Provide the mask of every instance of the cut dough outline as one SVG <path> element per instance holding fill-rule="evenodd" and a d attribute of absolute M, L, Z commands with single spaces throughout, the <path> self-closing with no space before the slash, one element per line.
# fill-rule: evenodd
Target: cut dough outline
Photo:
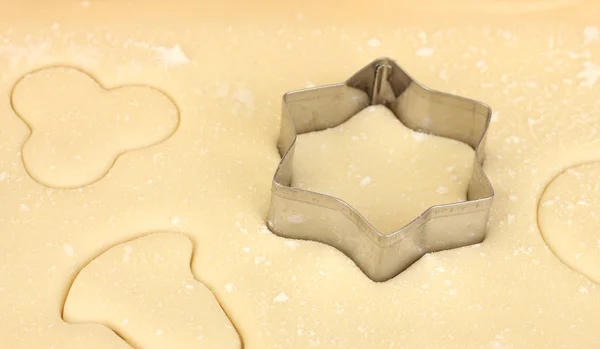
<path fill-rule="evenodd" d="M 94 255 L 83 265 L 82 265 L 69 281 L 60 306 L 60 319 L 65 323 L 69 325 L 73 325 L 90 324 L 103 326 L 114 333 L 132 348 L 137 349 L 143 349 L 135 346 L 127 340 L 116 330 L 105 324 L 96 322 L 74 323 L 65 320 L 64 315 L 64 310 L 68 296 L 75 281 L 81 272 L 94 261 L 107 252 L 114 248 L 145 237 L 156 234 L 173 234 L 182 235 L 190 241 L 192 247 L 191 254 L 189 261 L 190 272 L 195 280 L 200 283 L 210 291 L 219 306 L 233 327 L 239 338 L 240 342 L 240 349 L 245 349 L 244 339 L 238 327 L 223 304 L 221 299 L 207 283 L 198 278 L 194 271 L 193 264 L 196 253 L 196 243 L 191 235 L 185 232 L 161 231 L 151 231 L 137 235 L 137 234 L 126 240 L 118 241 Z"/>
<path fill-rule="evenodd" d="M 544 187 L 536 201 L 536 225 L 540 236 L 544 242 L 544 243 L 552 253 L 562 264 L 578 274 L 584 277 L 592 283 L 599 284 L 591 278 L 585 273 L 581 271 L 575 266 L 568 262 L 563 259 L 557 251 L 556 248 L 549 243 L 541 227 L 540 220 L 540 210 L 542 203 L 542 199 L 547 191 L 550 187 L 558 178 L 572 169 L 575 168 L 588 165 L 600 164 L 600 160 L 591 160 L 583 162 L 569 165 L 561 170 L 555 175 L 551 177 L 551 178 L 548 182 Z"/>
<path fill-rule="evenodd" d="M 165 91 L 157 87 L 146 84 L 122 84 L 109 87 L 101 82 L 96 76 L 77 66 L 62 64 L 50 64 L 27 72 L 23 74 L 13 83 L 9 93 L 10 95 L 10 107 L 13 112 L 25 125 L 28 129 L 29 133 L 20 148 L 20 157 L 25 171 L 32 180 L 45 187 L 60 190 L 72 190 L 84 188 L 91 186 L 100 181 L 108 175 L 121 156 L 127 153 L 152 148 L 165 142 L 171 138 L 179 129 L 181 122 L 181 110 L 173 97 Z M 14 104 L 14 91 L 19 84 L 30 75 L 46 70 L 49 69 L 70 69 L 75 70 L 91 79 L 106 92 L 112 92 L 124 88 L 131 87 L 146 88 L 159 93 L 169 100 L 175 108 L 177 120 L 171 132 L 166 135 L 163 139 L 153 143 L 120 152 L 111 162 L 104 173 L 98 178 L 82 186 L 62 186 L 58 187 L 50 185 L 33 176 L 29 169 L 25 160 L 24 150 L 25 146 L 30 140 L 34 132 L 32 125 L 18 112 Z"/>

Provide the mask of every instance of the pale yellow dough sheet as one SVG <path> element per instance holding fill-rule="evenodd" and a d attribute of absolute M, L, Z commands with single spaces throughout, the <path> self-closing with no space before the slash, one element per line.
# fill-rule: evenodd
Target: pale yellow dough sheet
<path fill-rule="evenodd" d="M 226 0 L 208 3 L 176 0 L 140 2 L 106 1 L 62 2 L 17 1 L 0 3 L 0 125 L 0 347 L 13 349 L 218 348 L 274 349 L 339 348 L 600 348 L 600 243 L 600 167 L 600 3 L 583 0 L 531 0 L 392 1 L 294 2 Z M 484 101 L 495 110 L 487 139 L 485 169 L 496 190 L 486 241 L 473 246 L 426 255 L 400 275 L 384 283 L 373 283 L 343 253 L 323 244 L 275 237 L 265 226 L 273 173 L 280 160 L 277 148 L 282 96 L 286 91 L 342 81 L 380 55 L 395 58 L 413 77 L 433 88 Z M 383 230 L 391 231 L 434 202 L 464 198 L 473 151 L 452 141 L 415 134 L 376 109 L 374 119 L 355 118 L 338 128 L 300 137 L 296 184 L 336 194 L 358 207 Z M 324 144 L 328 152 L 314 152 Z"/>

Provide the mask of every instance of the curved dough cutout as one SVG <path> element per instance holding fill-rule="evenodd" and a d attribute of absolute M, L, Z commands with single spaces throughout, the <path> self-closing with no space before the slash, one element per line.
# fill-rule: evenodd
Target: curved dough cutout
<path fill-rule="evenodd" d="M 342 199 L 358 210 L 363 215 L 382 233 L 390 233 L 404 226 L 433 205 L 465 201 L 473 164 L 474 152 L 468 145 L 455 140 L 416 132 L 403 125 L 390 110 L 383 106 L 372 106 L 363 110 L 341 125 L 321 131 L 298 135 L 294 161 L 294 173 L 292 185 L 299 188 L 335 196 Z"/>
<path fill-rule="evenodd" d="M 600 162 L 571 167 L 559 175 L 550 183 L 541 197 L 538 209 L 538 222 L 540 230 L 546 242 L 557 257 L 570 267 L 586 276 L 597 283 L 600 283 Z"/>
<path fill-rule="evenodd" d="M 65 304 L 63 314 L 65 321 L 72 323 L 99 323 L 107 326 L 117 333 L 132 346 L 145 349 L 176 348 L 181 349 L 190 348 L 241 349 L 241 339 L 211 291 L 201 283 L 194 279 L 190 266 L 193 250 L 192 242 L 185 235 L 176 233 L 155 233 L 115 246 L 95 259 L 82 269 L 69 291 Z"/>
<path fill-rule="evenodd" d="M 12 92 L 11 100 L 14 111 L 27 123 L 31 130 L 31 135 L 24 145 L 22 153 L 24 164 L 31 177 L 43 185 L 58 188 L 77 188 L 93 183 L 106 175 L 118 157 L 125 152 L 158 144 L 174 134 L 179 122 L 179 112 L 172 100 L 162 92 L 149 86 L 123 86 L 108 90 L 84 71 L 69 67 L 51 67 L 29 73 L 17 82 Z"/>

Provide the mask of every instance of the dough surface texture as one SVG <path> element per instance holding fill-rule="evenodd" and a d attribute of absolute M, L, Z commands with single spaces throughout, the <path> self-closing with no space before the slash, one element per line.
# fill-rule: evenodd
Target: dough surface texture
<path fill-rule="evenodd" d="M 106 1 L 59 2 L 3 1 L 0 12 L 0 348 L 97 349 L 175 347 L 176 341 L 192 341 L 202 334 L 216 347 L 237 346 L 236 329 L 245 349 L 492 348 L 599 348 L 600 292 L 598 281 L 598 211 L 596 189 L 600 148 L 600 4 L 595 1 L 422 0 L 383 0 L 379 5 L 357 0 L 330 3 L 223 0 L 215 2 L 175 0 L 138 2 Z M 344 254 L 324 244 L 280 238 L 265 228 L 273 173 L 280 160 L 276 147 L 284 92 L 340 82 L 381 55 L 392 57 L 417 80 L 432 88 L 483 101 L 495 110 L 486 143 L 484 168 L 496 191 L 486 240 L 482 244 L 426 255 L 398 276 L 384 283 L 373 283 Z M 345 159 L 314 152 L 298 184 L 337 193 L 358 205 L 386 230 L 397 226 L 387 218 L 407 219 L 431 201 L 458 199 L 469 173 L 470 155 L 459 146 L 414 134 L 382 118 L 301 138 L 305 151 L 324 144 L 332 151 L 350 150 Z M 143 303 L 125 290 L 163 299 L 165 317 L 153 316 L 150 298 Z M 137 244 L 152 252 L 138 273 L 130 269 L 139 259 Z M 394 163 L 412 166 L 387 172 L 388 149 L 394 149 Z M 135 244 L 128 266 L 121 266 L 125 245 Z M 113 288 L 110 281 L 135 282 L 136 286 Z M 109 300 L 103 317 L 96 306 Z M 162 231 L 169 241 L 151 238 Z M 448 188 L 446 194 L 437 193 L 438 185 Z M 149 305 L 133 313 L 136 303 Z M 128 331 L 120 323 L 129 315 Z M 393 183 L 405 175 L 411 182 Z M 416 195 L 417 184 L 428 189 Z M 110 263 L 120 266 L 112 275 Z M 154 262 L 154 252 L 165 259 Z"/>

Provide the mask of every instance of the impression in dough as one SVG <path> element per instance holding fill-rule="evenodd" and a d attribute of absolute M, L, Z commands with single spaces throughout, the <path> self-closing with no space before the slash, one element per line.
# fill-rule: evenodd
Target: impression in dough
<path fill-rule="evenodd" d="M 68 67 L 53 67 L 35 71 L 26 75 L 16 83 L 12 93 L 12 105 L 14 110 L 27 124 L 31 129 L 31 135 L 24 145 L 22 153 L 24 163 L 30 175 L 37 181 L 49 187 L 64 188 L 72 188 L 84 186 L 100 179 L 109 171 L 118 156 L 125 152 L 150 146 L 159 143 L 169 137 L 175 130 L 179 121 L 178 109 L 168 96 L 158 90 L 147 86 L 124 86 L 112 89 L 105 89 L 99 82 L 83 71 Z"/>
<path fill-rule="evenodd" d="M 596 162 L 571 168 L 557 176 L 549 185 L 540 199 L 538 211 L 538 221 L 541 232 L 546 242 L 559 259 L 572 268 L 580 272 L 595 282 L 600 283 L 600 163 Z"/>
<path fill-rule="evenodd" d="M 364 216 L 382 233 L 390 233 L 401 228 L 433 205 L 465 201 L 467 189 L 472 170 L 474 151 L 467 145 L 455 140 L 416 132 L 403 125 L 390 110 L 383 106 L 371 106 L 358 113 L 346 122 L 334 128 L 298 135 L 295 156 L 293 186 L 338 197 L 350 204 Z"/>
<path fill-rule="evenodd" d="M 104 324 L 118 334 L 135 348 L 153 349 L 166 348 L 204 348 L 227 349 L 241 348 L 241 339 L 211 291 L 201 283 L 194 279 L 190 267 L 193 249 L 192 241 L 184 235 L 176 233 L 155 233 L 115 246 L 92 261 L 79 273 L 70 289 L 65 303 L 63 315 L 64 319 L 71 323 L 97 323 Z"/>

